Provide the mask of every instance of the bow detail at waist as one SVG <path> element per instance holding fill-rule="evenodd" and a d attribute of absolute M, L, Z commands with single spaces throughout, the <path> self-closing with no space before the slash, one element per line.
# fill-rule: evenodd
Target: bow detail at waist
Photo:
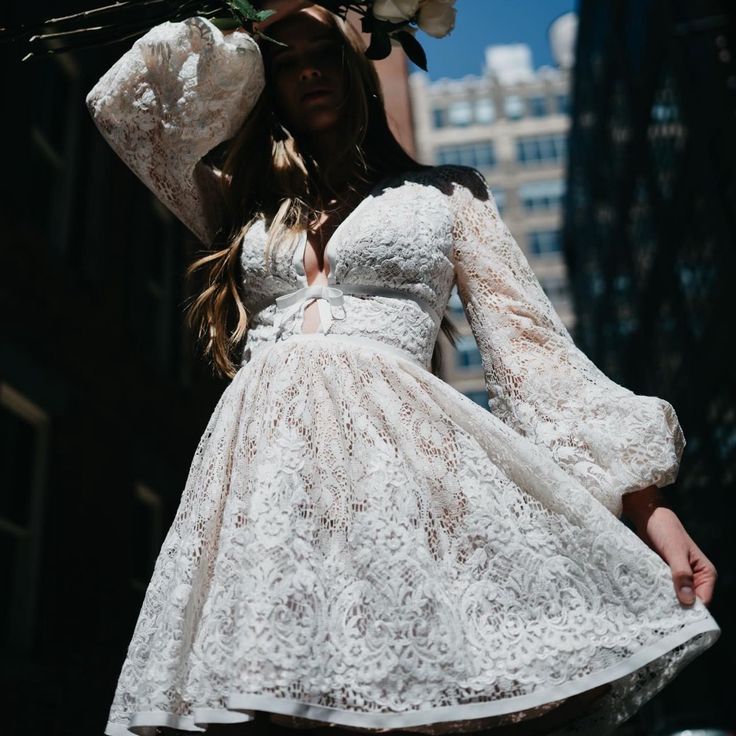
<path fill-rule="evenodd" d="M 312 284 L 275 299 L 279 314 L 277 332 L 280 333 L 283 325 L 291 316 L 298 315 L 301 320 L 306 303 L 316 298 L 320 317 L 320 331 L 326 334 L 330 328 L 333 318 L 340 319 L 345 317 L 344 309 L 343 290 L 332 286 Z M 342 307 L 342 316 L 333 315 L 333 307 Z"/>
<path fill-rule="evenodd" d="M 399 288 L 372 284 L 344 283 L 340 287 L 325 285 L 308 285 L 288 294 L 276 298 L 275 303 L 278 309 L 276 321 L 277 336 L 281 334 L 285 322 L 294 315 L 302 316 L 307 302 L 316 298 L 320 317 L 320 332 L 327 334 L 332 324 L 333 319 L 343 319 L 346 315 L 343 297 L 346 294 L 370 296 L 383 296 L 402 299 L 412 299 L 432 318 L 436 328 L 440 326 L 441 316 L 425 299 Z M 336 306 L 341 308 L 340 317 L 333 310 Z M 301 321 L 299 329 L 301 332 Z"/>

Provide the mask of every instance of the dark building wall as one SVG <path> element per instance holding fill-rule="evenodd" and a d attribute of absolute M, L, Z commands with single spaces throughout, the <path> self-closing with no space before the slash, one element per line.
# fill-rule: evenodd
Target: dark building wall
<path fill-rule="evenodd" d="M 113 153 L 92 122 L 84 102 L 87 91 L 134 41 L 21 63 L 19 50 L 0 46 L 0 76 L 4 97 L 2 129 L 4 175 L 0 184 L 0 448 L 3 478 L 0 488 L 0 708 L 3 734 L 101 734 L 154 561 L 177 507 L 195 447 L 226 381 L 216 380 L 195 351 L 194 337 L 184 325 L 184 306 L 197 287 L 184 279 L 184 269 L 204 249 Z M 406 122 L 406 62 L 401 51 L 380 67 L 393 128 L 408 151 L 414 148 Z M 12 26 L 80 10 L 86 3 L 45 1 L 30 6 L 17 1 L 4 8 L 0 25 Z"/>
<path fill-rule="evenodd" d="M 736 602 L 733 520 L 736 465 L 736 379 L 734 370 L 736 247 L 736 13 L 731 2 L 711 0 L 696 3 L 670 0 L 582 0 L 574 87 L 565 242 L 578 321 L 575 340 L 605 372 L 637 393 L 662 396 L 674 405 L 688 441 L 677 483 L 666 489 L 666 495 L 696 541 L 719 568 L 720 576 L 712 611 L 725 630 L 720 641 L 688 669 L 628 727 L 628 732 L 649 734 L 680 723 L 691 726 L 735 722 L 732 686 L 736 654 L 736 637 L 730 627 Z"/>
<path fill-rule="evenodd" d="M 184 305 L 191 289 L 182 272 L 202 246 L 156 200 L 113 153 L 94 126 L 84 103 L 86 92 L 131 43 L 21 63 L 14 48 L 1 48 L 3 171 L 0 200 L 0 450 L 2 465 L 0 489 L 0 674 L 2 734 L 101 734 L 152 566 L 179 501 L 193 452 L 225 382 L 215 380 L 195 352 L 194 338 L 183 324 Z M 14 3 L 3 15 L 3 24 L 80 9 L 78 3 Z"/>

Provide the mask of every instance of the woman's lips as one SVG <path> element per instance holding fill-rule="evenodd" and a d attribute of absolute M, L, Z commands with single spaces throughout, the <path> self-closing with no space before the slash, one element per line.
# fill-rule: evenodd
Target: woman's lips
<path fill-rule="evenodd" d="M 313 100 L 318 100 L 325 97 L 330 96 L 331 92 L 327 90 L 317 90 L 304 94 L 300 101 L 305 102 Z"/>

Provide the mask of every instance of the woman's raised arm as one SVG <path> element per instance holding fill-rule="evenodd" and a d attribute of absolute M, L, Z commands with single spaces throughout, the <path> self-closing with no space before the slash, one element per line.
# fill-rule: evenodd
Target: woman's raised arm
<path fill-rule="evenodd" d="M 225 35 L 207 19 L 197 16 L 179 22 L 164 22 L 148 31 L 103 75 L 86 97 L 87 106 L 98 128 L 116 153 L 176 216 L 204 243 L 211 243 L 221 225 L 223 212 L 218 190 L 219 172 L 200 160 L 218 144 L 235 136 L 265 87 L 264 70 L 259 47 L 243 29 Z"/>

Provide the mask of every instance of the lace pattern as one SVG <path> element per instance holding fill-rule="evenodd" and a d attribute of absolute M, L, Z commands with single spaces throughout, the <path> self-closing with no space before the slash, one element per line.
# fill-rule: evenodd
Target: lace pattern
<path fill-rule="evenodd" d="M 388 179 L 344 223 L 331 246 L 331 284 L 374 284 L 420 299 L 441 317 L 455 281 L 482 355 L 491 413 L 425 370 L 437 336 L 437 323 L 413 298 L 345 294 L 345 318 L 333 320 L 327 335 L 299 334 L 297 320 L 277 333 L 274 299 L 304 286 L 298 244 L 264 264 L 265 226 L 259 221 L 248 233 L 240 249 L 243 285 L 251 321 L 241 367 L 219 401 L 198 445 L 175 518 L 162 544 L 121 671 L 105 734 L 153 736 L 158 725 L 197 732 L 211 723 L 248 721 L 256 710 L 359 728 L 416 730 L 427 734 L 475 730 L 484 718 L 500 723 L 531 718 L 574 694 L 611 684 L 594 711 L 559 733 L 608 733 L 716 640 L 718 627 L 700 602 L 688 609 L 678 605 L 667 565 L 616 518 L 624 492 L 674 481 L 685 440 L 672 406 L 657 397 L 638 396 L 610 380 L 575 346 L 502 220 L 480 174 L 466 167 L 437 167 Z M 205 243 L 219 226 L 212 171 L 200 158 L 237 130 L 263 88 L 263 68 L 256 44 L 243 32 L 226 37 L 204 18 L 152 28 L 104 75 L 87 97 L 99 130 L 127 164 Z"/>
<path fill-rule="evenodd" d="M 200 161 L 217 144 L 234 137 L 265 87 L 265 74 L 258 46 L 247 33 L 238 31 L 226 36 L 208 20 L 196 16 L 180 22 L 163 22 L 141 37 L 101 78 L 86 97 L 87 106 L 101 133 L 119 156 L 159 199 L 204 243 L 211 242 L 222 220 L 222 204 L 218 197 L 216 183 L 219 173 Z"/>
<path fill-rule="evenodd" d="M 608 379 L 574 343 L 509 230 L 500 217 L 492 195 L 480 173 L 469 170 L 458 189 L 453 252 L 458 291 L 482 357 L 487 388 L 493 412 L 518 431 L 551 451 L 556 461 L 576 477 L 611 511 L 620 515 L 622 495 L 653 484 L 662 487 L 675 482 L 686 440 L 672 404 L 658 397 L 638 395 Z"/>
<path fill-rule="evenodd" d="M 166 713 L 170 724 L 185 728 L 263 709 L 354 726 L 394 728 L 435 724 L 436 732 L 451 722 L 533 709 L 608 681 L 614 684 L 602 722 L 612 727 L 631 709 L 662 687 L 686 661 L 714 641 L 716 627 L 700 602 L 689 610 L 677 604 L 667 566 L 583 487 L 527 439 L 414 363 L 319 335 L 303 335 L 258 352 L 226 389 L 200 442 L 175 521 L 164 541 L 118 684 L 109 724 L 128 725 L 131 714 Z"/>

